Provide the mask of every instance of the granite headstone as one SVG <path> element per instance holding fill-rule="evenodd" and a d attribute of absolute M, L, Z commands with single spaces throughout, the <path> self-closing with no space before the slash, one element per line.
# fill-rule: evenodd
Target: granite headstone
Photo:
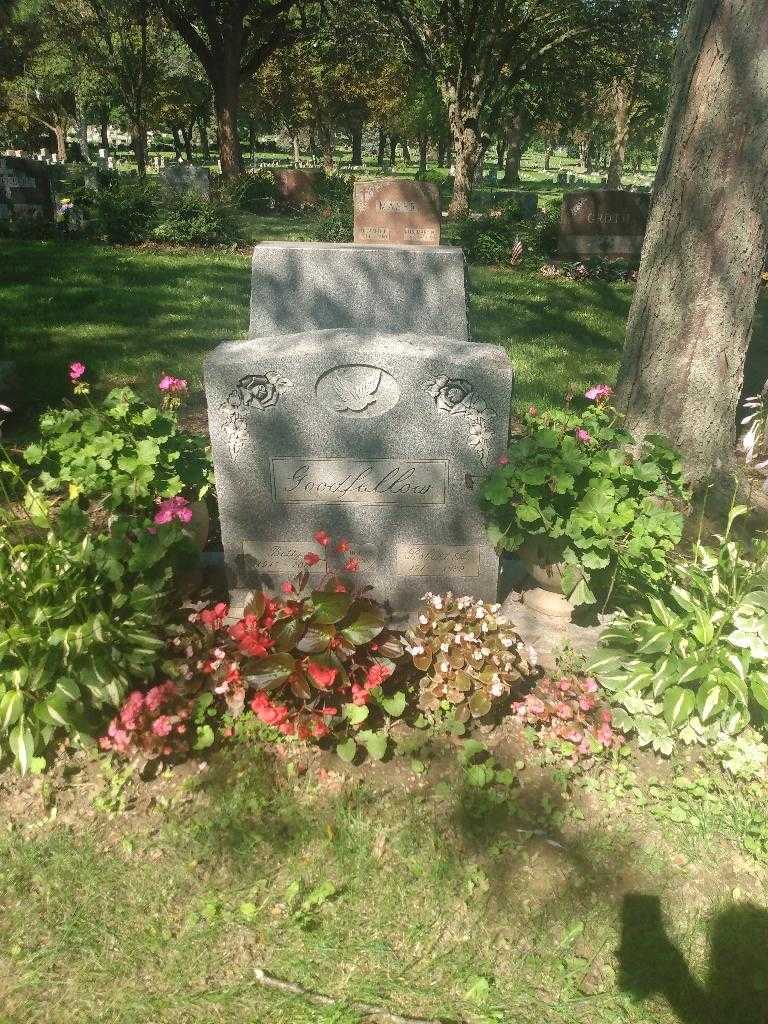
<path fill-rule="evenodd" d="M 433 183 L 394 178 L 380 178 L 375 180 L 354 182 L 354 243 L 373 244 L 440 245 L 441 210 L 439 189 Z"/>
<path fill-rule="evenodd" d="M 270 170 L 275 182 L 279 194 L 286 204 L 296 206 L 313 206 L 318 204 L 319 198 L 317 191 L 317 186 L 322 176 L 322 171 L 309 169 L 288 169 L 276 168 Z"/>
<path fill-rule="evenodd" d="M 249 337 L 343 328 L 358 332 L 439 335 L 466 342 L 469 338 L 463 249 L 450 246 L 387 246 L 325 243 L 269 242 L 254 246 Z"/>
<path fill-rule="evenodd" d="M 0 217 L 29 218 L 49 220 L 53 218 L 53 206 L 49 166 L 38 160 L 7 156 L 0 158 L 0 206 L 8 210 L 6 215 L 0 207 Z"/>
<path fill-rule="evenodd" d="M 208 167 L 199 167 L 192 164 L 173 162 L 160 169 L 158 176 L 168 187 L 178 191 L 185 191 L 194 190 L 205 196 L 209 195 L 210 181 L 210 173 Z"/>
<path fill-rule="evenodd" d="M 452 591 L 496 601 L 498 585 L 498 557 L 487 540 L 476 488 L 507 445 L 513 375 L 508 356 L 500 346 L 465 343 L 445 337 L 378 335 L 335 330 L 220 344 L 205 360 L 205 383 L 225 560 L 233 607 L 237 608 L 249 589 L 274 589 L 297 571 L 317 529 L 348 540 L 360 558 L 359 581 L 374 587 L 374 596 L 388 602 L 400 620 L 413 612 L 425 591 Z"/>
<path fill-rule="evenodd" d="M 650 204 L 650 195 L 622 190 L 593 189 L 569 193 L 564 197 L 561 213 L 558 250 L 562 257 L 608 256 L 630 258 L 640 258 Z"/>

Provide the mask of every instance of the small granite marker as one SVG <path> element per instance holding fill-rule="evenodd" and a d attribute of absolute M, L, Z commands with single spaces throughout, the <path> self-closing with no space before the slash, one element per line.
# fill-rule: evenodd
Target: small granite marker
<path fill-rule="evenodd" d="M 187 163 L 172 162 L 159 169 L 158 178 L 170 188 L 180 191 L 194 190 L 207 197 L 209 193 L 210 181 L 210 173 L 207 167 L 200 167 Z"/>
<path fill-rule="evenodd" d="M 435 246 L 440 244 L 441 217 L 440 194 L 436 185 L 427 182 L 390 178 L 380 178 L 372 181 L 356 181 L 354 185 L 354 242 L 368 244 L 397 244 Z"/>
<path fill-rule="evenodd" d="M 650 195 L 643 193 L 636 193 L 623 190 L 590 189 L 567 194 L 562 203 L 558 248 L 560 255 L 567 257 L 604 256 L 639 258 L 642 248 L 650 203 Z"/>
<path fill-rule="evenodd" d="M 345 328 L 355 332 L 439 335 L 462 341 L 469 341 L 463 250 L 452 246 L 369 245 L 324 243 L 270 242 L 255 246 L 253 256 L 249 338 L 279 334 L 295 334 L 326 329 Z"/>
<path fill-rule="evenodd" d="M 389 603 L 400 622 L 415 609 L 425 591 L 452 591 L 496 601 L 498 585 L 498 557 L 487 540 L 476 489 L 507 443 L 513 374 L 507 355 L 500 346 L 465 343 L 445 337 L 354 333 L 343 330 L 320 330 L 297 335 L 277 335 L 219 345 L 205 360 L 205 383 L 227 572 L 234 609 L 251 588 L 273 589 L 296 571 L 318 528 L 348 541 L 360 559 L 359 582 L 373 586 L 376 597 Z M 327 565 L 322 562 L 313 570 L 322 573 Z"/>

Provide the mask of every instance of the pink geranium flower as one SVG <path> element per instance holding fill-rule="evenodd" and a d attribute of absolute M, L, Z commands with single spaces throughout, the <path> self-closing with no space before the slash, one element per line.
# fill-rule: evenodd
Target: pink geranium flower
<path fill-rule="evenodd" d="M 158 385 L 159 390 L 166 393 L 182 393 L 186 392 L 188 385 L 186 380 L 174 377 L 169 375 L 165 375 L 161 379 Z"/>
<path fill-rule="evenodd" d="M 78 381 L 86 372 L 86 365 L 78 361 L 77 361 L 70 364 L 69 371 L 69 377 L 71 382 L 74 383 Z"/>
<path fill-rule="evenodd" d="M 585 396 L 588 400 L 600 402 L 611 397 L 614 393 L 613 388 L 606 384 L 602 384 L 593 386 L 585 392 Z"/>
<path fill-rule="evenodd" d="M 591 436 L 588 431 L 582 428 L 578 428 L 575 432 L 576 439 L 581 442 L 585 444 L 591 442 Z"/>
<path fill-rule="evenodd" d="M 171 522 L 175 519 L 183 523 L 189 523 L 192 518 L 192 510 L 187 499 L 180 496 L 176 496 L 159 502 L 157 511 L 154 517 L 155 524 L 166 524 Z"/>

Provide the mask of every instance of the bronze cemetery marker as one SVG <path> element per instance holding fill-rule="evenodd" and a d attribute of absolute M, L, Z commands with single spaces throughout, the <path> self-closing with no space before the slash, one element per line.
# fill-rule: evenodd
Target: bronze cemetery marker
<path fill-rule="evenodd" d="M 561 257 L 576 257 L 603 256 L 640 258 L 650 203 L 650 196 L 643 193 L 631 193 L 626 190 L 586 190 L 569 193 L 564 196 L 561 213 L 558 249 Z"/>
<path fill-rule="evenodd" d="M 441 212 L 439 188 L 431 183 L 393 178 L 381 178 L 376 180 L 354 182 L 354 242 L 369 244 L 396 244 L 436 246 L 440 244 Z"/>

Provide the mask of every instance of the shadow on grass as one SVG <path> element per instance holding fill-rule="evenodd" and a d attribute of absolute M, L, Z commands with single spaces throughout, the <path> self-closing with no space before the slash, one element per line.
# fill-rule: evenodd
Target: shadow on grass
<path fill-rule="evenodd" d="M 768 1020 L 768 912 L 749 903 L 734 904 L 716 914 L 709 924 L 710 957 L 706 983 L 702 985 L 694 977 L 681 951 L 667 935 L 658 897 L 631 892 L 624 897 L 622 909 L 622 935 L 618 955 L 620 966 L 619 987 L 639 999 L 662 995 L 681 1024 L 765 1024 Z"/>

